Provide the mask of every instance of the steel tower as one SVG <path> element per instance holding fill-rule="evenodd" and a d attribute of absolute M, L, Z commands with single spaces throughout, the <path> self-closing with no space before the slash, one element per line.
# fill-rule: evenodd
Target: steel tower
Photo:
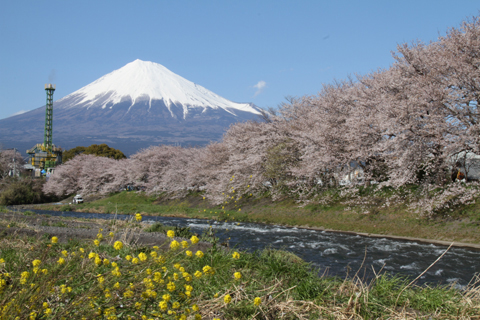
<path fill-rule="evenodd" d="M 46 110 L 45 123 L 44 138 L 44 142 L 43 144 L 46 149 L 51 150 L 51 149 L 53 145 L 52 138 L 52 134 L 53 104 L 53 95 L 56 86 L 51 84 L 45 84 L 46 98 Z"/>

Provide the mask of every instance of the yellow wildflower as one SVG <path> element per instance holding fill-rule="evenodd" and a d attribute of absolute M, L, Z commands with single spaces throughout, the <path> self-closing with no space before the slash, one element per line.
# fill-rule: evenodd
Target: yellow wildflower
<path fill-rule="evenodd" d="M 240 254 L 238 252 L 234 252 L 232 255 L 233 259 L 239 259 L 240 258 Z"/>
<path fill-rule="evenodd" d="M 52 244 L 56 244 L 58 241 L 58 237 L 55 236 L 51 238 L 51 242 Z"/>
<path fill-rule="evenodd" d="M 254 304 L 255 306 L 259 306 L 261 303 L 261 299 L 260 297 L 256 297 L 255 299 L 254 297 Z"/>
<path fill-rule="evenodd" d="M 199 242 L 199 238 L 198 237 L 194 235 L 194 236 L 191 237 L 190 240 L 192 243 L 193 244 L 195 244 Z"/>
<path fill-rule="evenodd" d="M 140 213 L 136 213 L 135 216 L 136 221 L 139 221 L 139 223 L 142 219 L 142 215 Z"/>
<path fill-rule="evenodd" d="M 98 239 L 95 239 L 94 242 L 95 246 L 99 246 L 100 242 Z"/>
<path fill-rule="evenodd" d="M 134 296 L 134 292 L 129 290 L 128 290 L 124 292 L 123 296 L 126 298 L 130 298 Z"/>
<path fill-rule="evenodd" d="M 173 292 L 176 288 L 175 283 L 171 282 L 170 281 L 167 285 L 167 289 L 171 292 Z"/>
<path fill-rule="evenodd" d="M 167 302 L 168 302 L 171 298 L 170 294 L 164 294 L 162 297 L 163 300 Z"/>
<path fill-rule="evenodd" d="M 33 261 L 32 260 L 32 264 L 34 267 L 38 267 L 41 263 L 41 261 L 37 259 Z"/>
<path fill-rule="evenodd" d="M 123 243 L 120 241 L 116 241 L 114 244 L 114 248 L 117 250 L 121 250 L 123 247 Z"/>
<path fill-rule="evenodd" d="M 237 280 L 241 279 L 242 276 L 240 272 L 235 272 L 234 275 L 235 279 Z"/>
<path fill-rule="evenodd" d="M 181 244 L 183 248 L 187 248 L 189 245 L 187 241 L 182 241 Z"/>
<path fill-rule="evenodd" d="M 230 303 L 232 299 L 230 295 L 228 293 L 226 296 L 225 294 L 224 301 L 226 304 Z"/>
<path fill-rule="evenodd" d="M 58 264 L 63 265 L 65 262 L 66 261 L 62 258 L 58 258 L 60 259 L 57 261 Z"/>
<path fill-rule="evenodd" d="M 173 240 L 170 245 L 171 250 L 177 250 L 180 246 L 181 245 L 177 242 L 179 241 Z"/>
<path fill-rule="evenodd" d="M 167 310 L 168 308 L 168 306 L 167 301 L 160 301 L 158 307 L 159 305 L 159 308 L 163 311 Z"/>
<path fill-rule="evenodd" d="M 167 233 L 167 237 L 171 238 L 175 237 L 175 232 L 172 230 L 168 230 Z"/>
<path fill-rule="evenodd" d="M 204 255 L 202 251 L 198 250 L 195 255 L 199 258 L 202 258 Z"/>
<path fill-rule="evenodd" d="M 188 257 L 192 257 L 193 256 L 193 252 L 189 250 L 188 249 L 185 253 Z"/>
<path fill-rule="evenodd" d="M 147 256 L 145 253 L 141 252 L 138 257 L 140 257 L 138 258 L 142 261 L 146 261 L 148 257 Z"/>

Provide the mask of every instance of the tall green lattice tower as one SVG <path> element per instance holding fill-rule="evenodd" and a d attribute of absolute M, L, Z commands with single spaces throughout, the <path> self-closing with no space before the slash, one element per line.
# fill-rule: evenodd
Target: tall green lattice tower
<path fill-rule="evenodd" d="M 47 97 L 46 98 L 46 113 L 45 118 L 44 141 L 44 147 L 48 149 L 51 149 L 53 145 L 52 138 L 52 130 L 53 108 L 53 96 L 55 89 L 55 85 L 49 84 L 45 84 L 45 89 Z"/>
<path fill-rule="evenodd" d="M 53 170 L 53 168 L 62 163 L 62 149 L 54 145 L 52 140 L 53 124 L 52 122 L 53 118 L 53 94 L 55 90 L 55 85 L 51 84 L 45 84 L 45 90 L 47 95 L 46 102 L 45 129 L 44 127 L 44 139 L 43 144 L 40 143 L 35 145 L 32 149 L 26 150 L 29 157 L 28 163 L 31 167 L 32 173 L 39 177 L 44 173 Z"/>

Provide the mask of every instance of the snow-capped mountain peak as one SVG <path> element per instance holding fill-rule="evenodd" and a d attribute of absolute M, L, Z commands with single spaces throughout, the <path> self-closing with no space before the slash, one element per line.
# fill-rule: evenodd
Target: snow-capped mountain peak
<path fill-rule="evenodd" d="M 61 99 L 56 102 L 65 108 L 76 107 L 82 107 L 89 108 L 93 107 L 106 108 L 114 108 L 116 104 L 125 101 L 131 100 L 131 108 L 138 102 L 147 100 L 149 107 L 152 107 L 152 101 L 161 100 L 173 116 L 171 106 L 183 106 L 183 117 L 185 118 L 191 108 L 203 108 L 203 112 L 209 108 L 216 109 L 220 108 L 234 115 L 236 110 L 256 114 L 260 114 L 259 110 L 250 104 L 234 103 L 174 73 L 160 64 L 138 59 L 114 71 Z M 61 103 L 69 100 L 73 103 Z"/>

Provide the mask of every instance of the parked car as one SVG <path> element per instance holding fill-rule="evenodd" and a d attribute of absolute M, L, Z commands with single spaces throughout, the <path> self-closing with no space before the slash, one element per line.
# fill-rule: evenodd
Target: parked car
<path fill-rule="evenodd" d="M 82 196 L 77 194 L 73 199 L 73 204 L 77 204 L 85 202 L 84 201 Z"/>

